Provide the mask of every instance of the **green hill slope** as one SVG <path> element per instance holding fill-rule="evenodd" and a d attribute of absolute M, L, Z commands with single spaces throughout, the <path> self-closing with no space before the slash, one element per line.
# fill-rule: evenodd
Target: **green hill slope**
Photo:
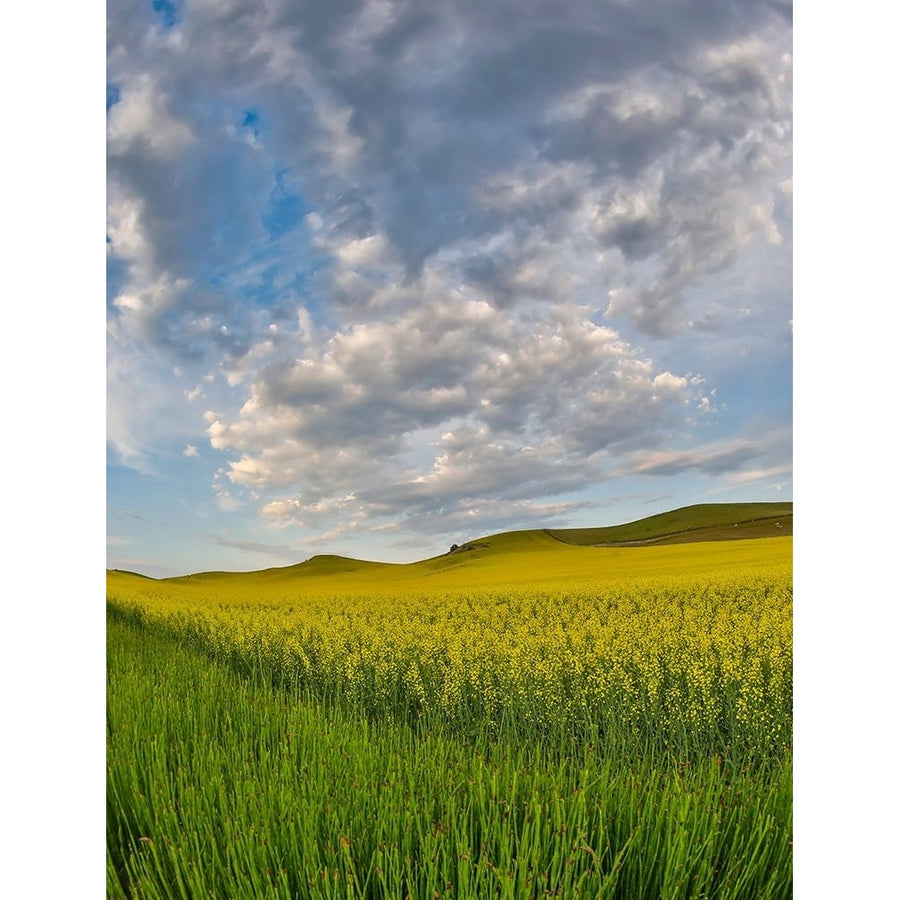
<path fill-rule="evenodd" d="M 295 565 L 248 572 L 206 572 L 159 580 L 193 589 L 227 589 L 249 594 L 261 590 L 346 591 L 416 588 L 425 584 L 448 588 L 541 582 L 620 574 L 646 569 L 663 574 L 684 565 L 703 566 L 714 559 L 739 565 L 756 557 L 772 539 L 782 546 L 777 555 L 790 559 L 792 542 L 779 540 L 792 536 L 792 503 L 757 503 L 749 504 L 705 504 L 683 508 L 619 526 L 554 530 L 538 529 L 499 533 L 465 542 L 449 553 L 410 564 L 372 562 L 333 555 L 320 555 Z M 108 585 L 143 577 L 132 573 L 109 572 Z M 708 542 L 720 543 L 715 551 Z"/>
<path fill-rule="evenodd" d="M 729 540 L 763 537 L 784 536 L 792 534 L 793 502 L 703 504 L 686 507 L 618 526 L 593 528 L 548 530 L 547 534 L 565 543 L 586 546 L 632 545 L 655 543 L 680 543 L 696 541 Z"/>
<path fill-rule="evenodd" d="M 224 580 L 231 582 L 237 579 L 252 579 L 255 584 L 261 581 L 275 582 L 309 578 L 333 577 L 338 576 L 364 577 L 377 574 L 383 571 L 396 569 L 403 564 L 373 562 L 335 555 L 317 555 L 304 562 L 288 566 L 243 572 L 204 572 L 167 578 L 160 580 L 173 583 L 212 584 Z"/>

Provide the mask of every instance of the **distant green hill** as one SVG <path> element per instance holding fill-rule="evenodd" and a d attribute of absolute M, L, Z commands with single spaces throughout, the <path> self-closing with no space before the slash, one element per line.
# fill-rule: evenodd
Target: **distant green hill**
<path fill-rule="evenodd" d="M 793 502 L 760 503 L 699 504 L 652 516 L 624 525 L 594 528 L 547 530 L 547 534 L 565 543 L 586 546 L 593 546 L 661 544 L 742 539 L 792 535 Z"/>
<path fill-rule="evenodd" d="M 317 555 L 302 563 L 286 566 L 246 572 L 204 572 L 183 576 L 170 577 L 162 580 L 175 583 L 213 583 L 220 580 L 230 580 L 243 577 L 273 581 L 289 580 L 301 577 L 346 576 L 363 576 L 402 566 L 401 564 L 373 562 L 335 555 Z"/>
<path fill-rule="evenodd" d="M 201 589 L 205 586 L 251 591 L 267 585 L 273 589 L 296 584 L 366 589 L 417 584 L 426 582 L 483 584 L 551 577 L 579 577 L 614 559 L 616 566 L 626 563 L 624 558 L 607 554 L 621 554 L 632 548 L 657 545 L 662 553 L 665 545 L 791 537 L 793 503 L 747 503 L 694 505 L 617 526 L 570 529 L 535 529 L 499 533 L 467 541 L 438 556 L 409 564 L 372 562 L 334 555 L 316 555 L 303 563 L 249 572 L 204 572 L 160 580 Z M 680 565 L 676 557 L 659 556 L 657 562 L 663 568 Z M 754 551 L 735 547 L 735 563 Z M 114 581 L 134 577 L 135 573 L 113 572 Z M 699 548 L 691 556 L 699 559 L 712 553 Z"/>

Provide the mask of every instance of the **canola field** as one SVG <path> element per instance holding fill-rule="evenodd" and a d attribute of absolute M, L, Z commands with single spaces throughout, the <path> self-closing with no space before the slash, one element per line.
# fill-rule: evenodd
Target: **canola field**
<path fill-rule="evenodd" d="M 411 566 L 384 566 L 325 558 L 291 569 L 244 575 L 211 574 L 161 582 L 122 573 L 108 574 L 110 704 L 123 690 L 119 729 L 110 713 L 110 777 L 109 894 L 118 897 L 575 897 L 790 897 L 791 891 L 792 570 L 790 537 L 626 550 L 564 547 L 542 539 L 500 538 L 489 548 Z M 171 786 L 211 746 L 217 749 L 196 781 L 224 768 L 231 778 L 194 810 L 184 799 L 207 789 L 199 785 Z M 317 733 L 317 749 L 293 747 L 292 720 L 306 715 L 302 741 Z M 148 800 L 160 791 L 149 781 L 138 791 L 141 765 L 154 772 L 168 799 Z M 257 791 L 251 816 L 235 785 L 248 779 Z M 155 709 L 165 722 L 136 724 L 135 705 Z M 175 693 L 165 703 L 146 686 L 150 680 Z M 233 707 L 233 697 L 254 690 L 251 709 Z M 140 639 L 141 651 L 117 657 L 117 646 Z M 352 749 L 328 746 L 335 733 L 346 735 Z M 243 856 L 234 852 L 251 834 L 255 849 Z M 355 777 L 333 770 L 335 753 Z M 403 792 L 391 787 L 397 773 L 406 773 Z M 230 821 L 231 838 L 209 822 Z M 164 751 L 148 734 L 169 734 Z M 182 709 L 174 731 L 166 710 Z M 141 678 L 141 658 L 158 673 Z M 265 724 L 246 724 L 266 710 Z M 173 673 L 186 665 L 195 678 Z"/>

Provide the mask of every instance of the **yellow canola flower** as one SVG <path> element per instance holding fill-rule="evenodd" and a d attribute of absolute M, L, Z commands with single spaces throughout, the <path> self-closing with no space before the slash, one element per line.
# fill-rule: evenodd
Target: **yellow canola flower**
<path fill-rule="evenodd" d="M 230 588 L 227 583 L 155 582 L 144 579 L 111 579 L 107 597 L 113 610 L 189 637 L 208 652 L 250 668 L 261 667 L 316 695 L 349 699 L 373 713 L 394 717 L 427 714 L 458 722 L 476 716 L 537 724 L 612 721 L 637 728 L 733 729 L 764 740 L 789 740 L 792 702 L 792 584 L 789 564 L 697 574 L 522 585 L 460 590 L 423 588 L 341 592 L 306 592 L 294 586 L 261 585 L 257 593 Z"/>

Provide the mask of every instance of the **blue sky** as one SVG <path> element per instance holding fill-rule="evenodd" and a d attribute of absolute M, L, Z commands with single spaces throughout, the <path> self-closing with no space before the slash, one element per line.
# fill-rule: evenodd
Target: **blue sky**
<path fill-rule="evenodd" d="M 792 15 L 789 3 L 595 2 L 523 3 L 406 2 L 114 3 L 107 20 L 107 565 L 159 576 L 211 569 L 244 570 L 291 564 L 323 551 L 398 562 L 432 556 L 459 542 L 502 529 L 615 524 L 691 503 L 793 499 L 793 255 Z"/>

